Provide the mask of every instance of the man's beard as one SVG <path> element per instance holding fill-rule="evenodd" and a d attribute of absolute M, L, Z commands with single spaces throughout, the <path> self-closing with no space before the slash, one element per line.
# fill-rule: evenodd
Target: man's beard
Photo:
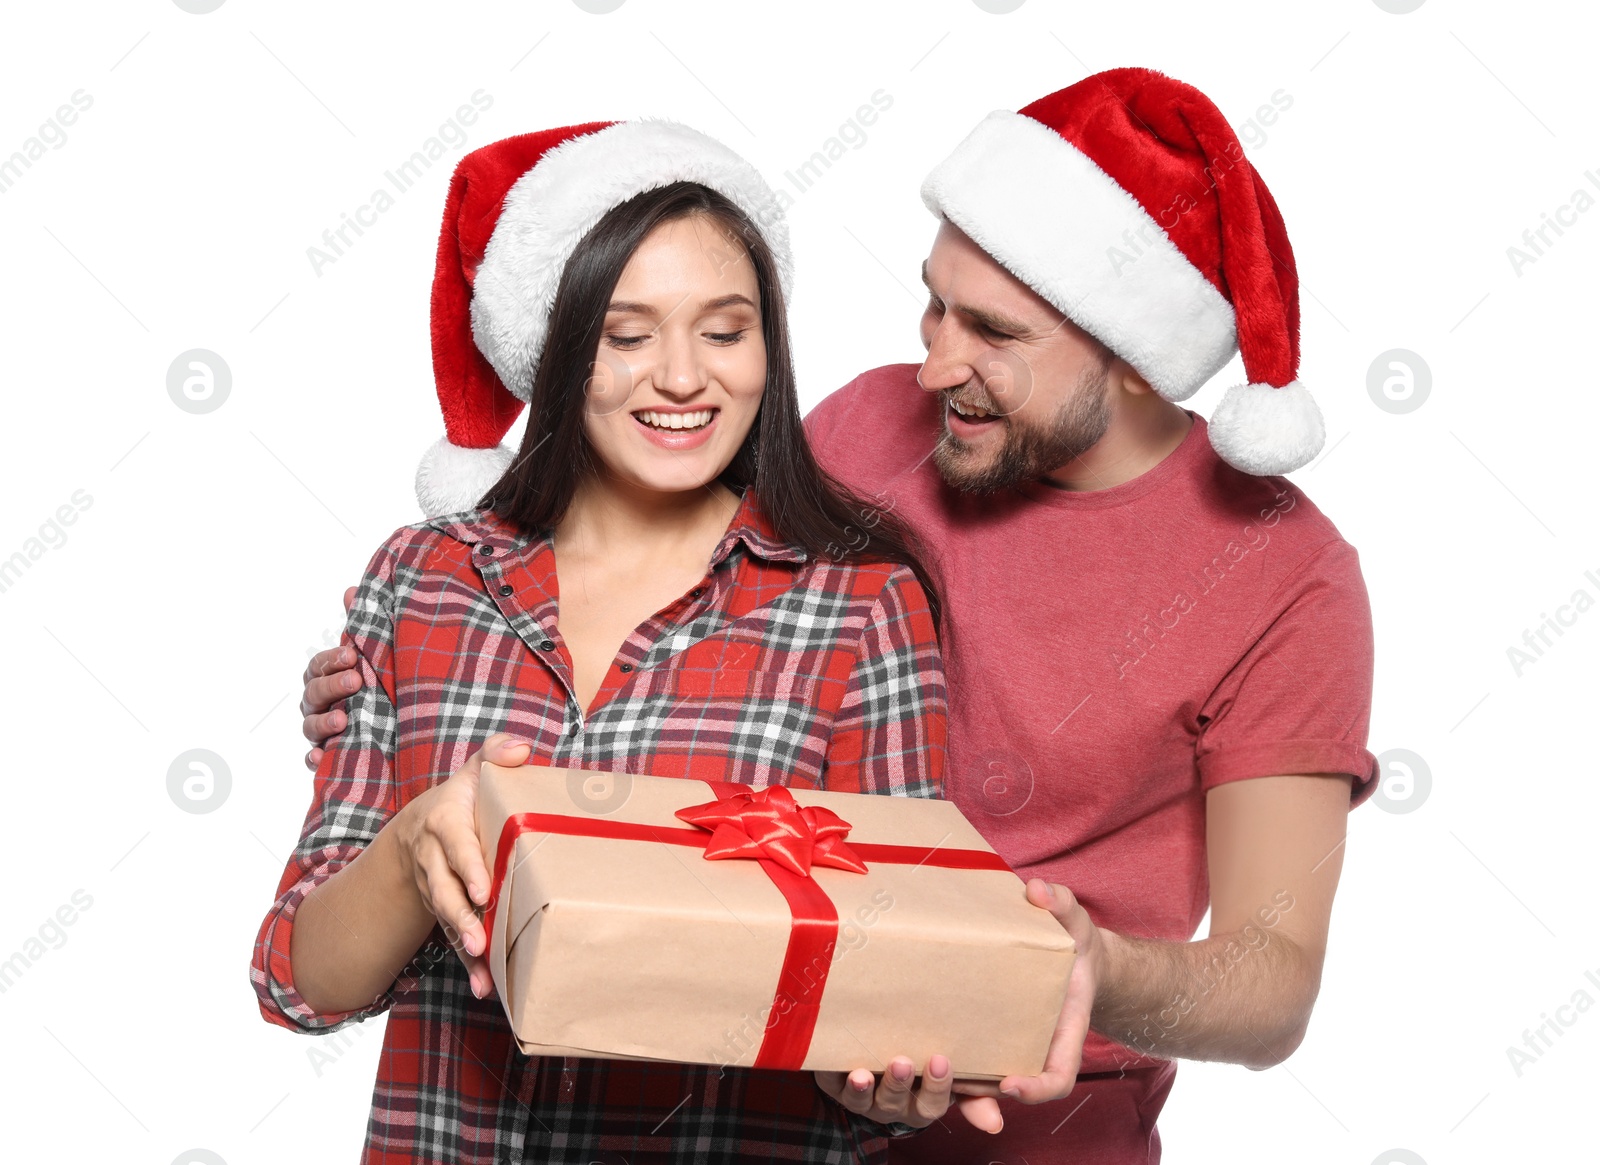
<path fill-rule="evenodd" d="M 987 493 L 1041 478 L 1085 453 L 1104 436 L 1112 419 L 1107 389 L 1109 359 L 1083 370 L 1076 386 L 1050 419 L 1038 424 L 1023 424 L 1012 414 L 989 423 L 1005 426 L 1001 448 L 987 458 L 975 452 L 972 444 L 954 435 L 946 426 L 932 456 L 939 473 L 950 486 L 965 493 Z M 945 396 L 946 407 L 951 396 L 966 398 L 965 386 Z"/>

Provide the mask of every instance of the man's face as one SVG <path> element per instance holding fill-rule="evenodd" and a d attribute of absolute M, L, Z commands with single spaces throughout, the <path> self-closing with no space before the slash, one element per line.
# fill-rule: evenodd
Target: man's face
<path fill-rule="evenodd" d="M 923 390 L 939 393 L 943 407 L 943 431 L 932 456 L 939 471 L 952 487 L 969 492 L 988 492 L 1036 479 L 1073 461 L 1102 439 L 1112 419 L 1107 373 L 1115 356 L 995 261 L 957 227 L 943 221 L 922 272 L 931 297 L 921 320 L 921 336 L 928 353 L 917 378 Z"/>

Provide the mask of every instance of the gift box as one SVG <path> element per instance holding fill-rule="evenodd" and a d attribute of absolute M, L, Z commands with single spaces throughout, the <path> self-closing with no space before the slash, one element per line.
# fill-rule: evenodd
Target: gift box
<path fill-rule="evenodd" d="M 957 1076 L 983 1080 L 1041 1071 L 1076 953 L 1070 936 L 1050 914 L 1026 901 L 1022 882 L 950 802 L 530 766 L 506 768 L 484 763 L 477 795 L 477 828 L 494 882 L 484 914 L 488 965 L 520 1050 L 529 1055 L 566 1055 L 798 1070 L 884 1069 L 891 1056 L 907 1055 L 920 1067 L 934 1053 L 947 1055 Z"/>

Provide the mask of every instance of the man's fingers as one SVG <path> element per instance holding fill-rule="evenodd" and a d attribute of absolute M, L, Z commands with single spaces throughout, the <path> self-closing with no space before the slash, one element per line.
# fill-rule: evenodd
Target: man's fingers
<path fill-rule="evenodd" d="M 341 644 L 318 652 L 313 656 L 308 664 L 306 677 L 308 681 L 312 678 L 324 676 L 355 666 L 354 649 L 347 645 Z"/>
<path fill-rule="evenodd" d="M 1000 1095 L 999 1082 L 957 1079 L 952 1084 L 952 1091 L 957 1094 L 962 1095 L 995 1097 Z"/>
<path fill-rule="evenodd" d="M 317 751 L 330 740 L 344 730 L 348 722 L 348 717 L 342 709 L 335 709 L 328 711 L 304 716 L 302 722 L 302 735 L 314 745 L 318 746 Z"/>
<path fill-rule="evenodd" d="M 986 1097 L 964 1097 L 957 1102 L 963 1115 L 971 1125 L 985 1132 L 996 1133 L 1000 1132 L 1004 1124 L 997 1099 Z"/>
<path fill-rule="evenodd" d="M 1039 1076 L 1018 1078 L 1002 1082 L 1002 1087 L 1022 1103 L 1033 1104 L 1064 1098 L 1073 1090 L 1076 1080 L 1076 1072 L 1069 1073 L 1047 1072 Z"/>
<path fill-rule="evenodd" d="M 326 711 L 358 690 L 361 685 L 360 675 L 352 666 L 326 675 L 316 676 L 306 682 L 301 709 L 303 714 L 308 715 Z"/>
<path fill-rule="evenodd" d="M 1026 885 L 1026 896 L 1031 903 L 1051 912 L 1069 933 L 1077 934 L 1087 917 L 1071 891 L 1066 887 L 1050 883 L 1038 878 L 1031 878 Z"/>

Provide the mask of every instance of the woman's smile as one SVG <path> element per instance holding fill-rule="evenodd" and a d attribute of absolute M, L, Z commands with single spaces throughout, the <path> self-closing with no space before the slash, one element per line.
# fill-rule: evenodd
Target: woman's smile
<path fill-rule="evenodd" d="M 638 409 L 631 414 L 639 430 L 649 441 L 665 449 L 682 450 L 698 448 L 710 439 L 721 412 L 720 408 L 672 409 Z"/>

